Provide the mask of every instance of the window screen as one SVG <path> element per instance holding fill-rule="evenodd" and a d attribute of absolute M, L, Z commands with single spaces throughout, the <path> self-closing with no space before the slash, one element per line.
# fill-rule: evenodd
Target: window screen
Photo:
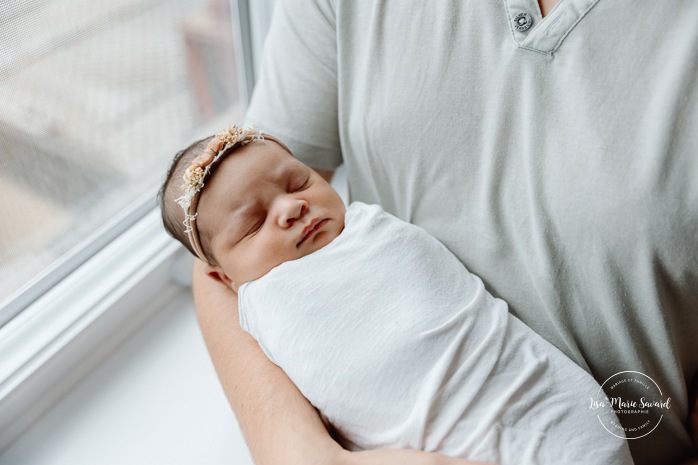
<path fill-rule="evenodd" d="M 0 308 L 9 306 L 20 294 L 40 282 L 51 279 L 67 270 L 55 266 L 95 241 L 107 225 L 117 226 L 128 212 L 145 202 L 155 206 L 154 197 L 173 154 L 195 139 L 216 132 L 242 116 L 235 52 L 235 33 L 228 0 L 5 0 L 0 3 L 0 213 Z"/>

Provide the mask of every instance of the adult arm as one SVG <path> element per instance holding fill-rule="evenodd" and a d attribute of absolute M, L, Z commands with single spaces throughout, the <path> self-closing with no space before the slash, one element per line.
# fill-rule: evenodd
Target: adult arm
<path fill-rule="evenodd" d="M 333 170 L 343 162 L 340 147 L 338 101 L 337 36 L 334 0 L 276 0 L 269 31 L 266 37 L 260 69 L 260 75 L 245 117 L 246 123 L 254 123 L 263 131 L 280 138 L 302 162 L 317 169 Z"/>
<path fill-rule="evenodd" d="M 331 437 L 316 411 L 285 374 L 265 356 L 254 339 L 239 327 L 236 296 L 231 290 L 208 276 L 206 265 L 196 260 L 193 271 L 194 300 L 201 329 L 220 381 L 230 405 L 234 411 L 254 460 L 257 465 L 293 464 L 314 465 L 391 465 L 475 465 L 472 462 L 419 451 L 391 449 L 356 452 L 345 451 Z"/>
<path fill-rule="evenodd" d="M 239 325 L 236 295 L 229 289 L 206 275 L 206 265 L 197 260 L 193 272 L 193 284 L 194 300 L 200 327 L 225 394 L 241 426 L 243 434 L 257 465 L 286 464 L 334 464 L 340 453 L 339 447 L 329 436 L 317 414 L 282 371 L 266 358 L 254 339 L 242 330 Z"/>

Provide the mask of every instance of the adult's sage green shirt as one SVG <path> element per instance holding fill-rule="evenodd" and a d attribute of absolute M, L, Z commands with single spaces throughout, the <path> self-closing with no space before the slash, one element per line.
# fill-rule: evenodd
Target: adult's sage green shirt
<path fill-rule="evenodd" d="M 637 464 L 673 463 L 690 452 L 691 444 L 687 430 L 687 387 L 698 368 L 698 2 L 687 0 L 563 0 L 543 19 L 535 0 L 279 0 L 265 47 L 261 75 L 246 119 L 284 140 L 298 157 L 315 168 L 330 169 L 347 164 L 351 200 L 381 204 L 386 210 L 427 230 L 444 243 L 473 272 L 483 279 L 489 291 L 508 302 L 511 312 L 595 376 L 600 383 L 620 371 L 639 371 L 653 379 L 671 403 L 653 432 L 629 443 Z"/>

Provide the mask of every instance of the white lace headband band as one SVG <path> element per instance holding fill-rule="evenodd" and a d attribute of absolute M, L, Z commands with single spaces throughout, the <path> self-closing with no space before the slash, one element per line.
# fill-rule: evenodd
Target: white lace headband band
<path fill-rule="evenodd" d="M 237 148 L 254 141 L 271 140 L 277 143 L 291 154 L 289 150 L 284 144 L 268 134 L 262 134 L 253 124 L 243 129 L 234 124 L 227 129 L 216 134 L 201 155 L 197 156 L 183 174 L 182 195 L 176 201 L 184 211 L 184 231 L 187 235 L 192 248 L 198 258 L 208 263 L 209 261 L 204 253 L 202 248 L 196 223 L 198 202 L 207 177 L 212 169 L 221 159 L 230 154 Z"/>

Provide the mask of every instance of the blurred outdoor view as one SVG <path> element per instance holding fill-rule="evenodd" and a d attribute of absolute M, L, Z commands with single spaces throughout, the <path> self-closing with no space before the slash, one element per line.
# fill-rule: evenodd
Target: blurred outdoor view
<path fill-rule="evenodd" d="M 154 196 L 174 153 L 190 142 L 218 130 L 242 116 L 235 57 L 234 37 L 229 0 L 3 0 L 0 4 L 0 244 L 0 305 L 66 254 L 79 247 L 102 226 L 148 196 Z"/>

